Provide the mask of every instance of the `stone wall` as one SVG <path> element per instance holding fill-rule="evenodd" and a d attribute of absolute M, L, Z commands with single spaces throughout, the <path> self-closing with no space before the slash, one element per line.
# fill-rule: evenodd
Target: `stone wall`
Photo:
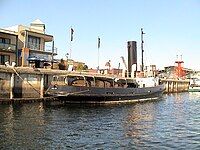
<path fill-rule="evenodd" d="M 0 97 L 5 98 L 3 97 L 8 98 L 9 98 L 10 94 L 10 79 L 11 77 L 9 73 L 0 73 Z"/>

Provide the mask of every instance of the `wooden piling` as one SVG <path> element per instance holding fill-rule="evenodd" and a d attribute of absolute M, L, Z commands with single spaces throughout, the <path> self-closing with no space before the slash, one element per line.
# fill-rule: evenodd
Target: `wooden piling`
<path fill-rule="evenodd" d="M 11 74 L 10 83 L 10 98 L 11 100 L 14 96 L 13 92 L 14 90 L 13 91 L 14 87 L 14 73 Z"/>
<path fill-rule="evenodd" d="M 169 93 L 180 92 L 184 92 L 188 91 L 190 81 L 189 83 L 189 80 L 185 79 L 184 80 L 180 79 L 161 79 L 161 83 L 164 84 L 165 84 L 166 90 L 165 88 L 165 93 Z"/>
<path fill-rule="evenodd" d="M 41 75 L 40 88 L 40 98 L 43 98 L 44 94 L 44 74 Z"/>

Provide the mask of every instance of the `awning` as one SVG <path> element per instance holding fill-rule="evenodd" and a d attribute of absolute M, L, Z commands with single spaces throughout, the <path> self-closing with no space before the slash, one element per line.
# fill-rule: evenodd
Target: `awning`
<path fill-rule="evenodd" d="M 49 61 L 43 58 L 30 57 L 26 60 L 31 61 L 38 61 L 45 62 L 49 62 Z"/>
<path fill-rule="evenodd" d="M 38 58 L 34 57 L 30 57 L 26 60 L 29 61 L 38 61 Z"/>
<path fill-rule="evenodd" d="M 53 61 L 42 58 L 32 57 L 30 57 L 26 60 L 29 61 L 37 61 L 46 62 L 50 62 L 57 63 L 58 61 L 57 60 L 53 60 Z"/>

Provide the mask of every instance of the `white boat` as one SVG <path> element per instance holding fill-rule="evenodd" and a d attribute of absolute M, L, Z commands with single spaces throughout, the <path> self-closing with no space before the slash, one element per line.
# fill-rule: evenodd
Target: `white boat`
<path fill-rule="evenodd" d="M 190 83 L 188 91 L 191 92 L 200 92 L 200 79 L 198 78 L 192 78 L 191 80 L 190 78 Z"/>

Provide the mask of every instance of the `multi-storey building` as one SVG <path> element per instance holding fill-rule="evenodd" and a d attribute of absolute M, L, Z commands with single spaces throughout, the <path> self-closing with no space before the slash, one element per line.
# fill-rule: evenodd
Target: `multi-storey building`
<path fill-rule="evenodd" d="M 25 66 L 30 66 L 33 64 L 37 67 L 43 67 L 44 62 L 52 62 L 54 57 L 52 56 L 57 55 L 57 51 L 54 47 L 54 41 L 53 36 L 45 33 L 45 24 L 38 19 L 37 19 L 30 24 L 30 26 L 19 25 L 6 28 L 5 29 L 12 32 L 15 32 L 18 37 L 18 43 L 17 41 L 18 48 L 16 54 L 16 61 L 18 66 L 27 67 Z"/>
<path fill-rule="evenodd" d="M 18 54 L 17 53 L 18 37 L 16 32 L 11 31 L 3 29 L 0 29 L 0 65 L 4 65 L 6 61 L 7 62 L 10 62 L 8 63 L 15 62 L 16 62 Z"/>

